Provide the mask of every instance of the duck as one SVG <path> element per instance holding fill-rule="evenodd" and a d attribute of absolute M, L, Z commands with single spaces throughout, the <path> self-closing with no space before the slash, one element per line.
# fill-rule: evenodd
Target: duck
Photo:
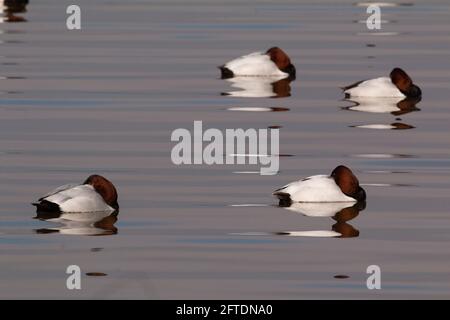
<path fill-rule="evenodd" d="M 286 206 L 293 202 L 357 202 L 366 200 L 366 193 L 364 189 L 360 187 L 358 179 L 349 168 L 343 165 L 339 165 L 332 171 L 331 175 L 314 175 L 288 184 L 274 191 L 273 195 L 277 197 L 280 201 L 280 205 Z"/>
<path fill-rule="evenodd" d="M 254 76 L 279 77 L 295 79 L 296 74 L 296 70 L 289 57 L 283 50 L 278 47 L 273 47 L 264 52 L 256 52 L 236 58 L 218 67 L 221 71 L 221 78 L 226 79 L 241 76 Z"/>
<path fill-rule="evenodd" d="M 394 68 L 388 77 L 382 77 L 360 81 L 348 86 L 342 88 L 347 98 L 354 97 L 384 97 L 417 98 L 421 97 L 422 93 L 420 88 L 414 84 L 412 80 L 406 72 L 400 68 Z"/>
<path fill-rule="evenodd" d="M 81 184 L 67 184 L 56 188 L 38 199 L 38 201 L 32 204 L 37 208 L 37 212 L 67 213 L 104 212 L 109 213 L 118 212 L 119 206 L 117 201 L 118 197 L 117 190 L 111 181 L 100 175 L 95 174 L 90 176 Z"/>

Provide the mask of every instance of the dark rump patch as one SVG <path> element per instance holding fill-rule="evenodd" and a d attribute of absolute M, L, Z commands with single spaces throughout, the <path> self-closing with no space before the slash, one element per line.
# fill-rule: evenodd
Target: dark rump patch
<path fill-rule="evenodd" d="M 36 207 L 36 211 L 38 214 L 43 213 L 52 213 L 57 214 L 61 213 L 61 210 L 58 204 L 56 204 L 47 200 L 41 200 L 40 202 L 36 203 L 32 203 L 32 205 Z"/>
<path fill-rule="evenodd" d="M 217 67 L 221 70 L 221 79 L 227 79 L 232 78 L 234 77 L 234 73 L 229 69 L 223 66 L 219 66 L 221 67 Z"/>
<path fill-rule="evenodd" d="M 276 232 L 273 234 L 278 235 L 289 235 L 292 233 L 288 232 Z"/>
<path fill-rule="evenodd" d="M 44 228 L 40 229 L 36 229 L 35 232 L 38 234 L 44 234 L 59 233 L 59 230 L 50 229 Z"/>
<path fill-rule="evenodd" d="M 289 193 L 278 191 L 276 191 L 272 194 L 275 195 L 279 200 L 279 206 L 282 207 L 289 207 L 292 203 L 292 201 Z"/>

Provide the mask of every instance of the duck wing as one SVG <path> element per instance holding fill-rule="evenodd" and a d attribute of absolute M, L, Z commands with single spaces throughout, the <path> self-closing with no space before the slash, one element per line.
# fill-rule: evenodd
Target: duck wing
<path fill-rule="evenodd" d="M 41 201 L 50 196 L 63 191 L 73 188 L 80 185 L 79 183 L 69 183 L 71 184 L 66 184 L 58 187 L 44 195 L 37 200 L 40 201 Z"/>

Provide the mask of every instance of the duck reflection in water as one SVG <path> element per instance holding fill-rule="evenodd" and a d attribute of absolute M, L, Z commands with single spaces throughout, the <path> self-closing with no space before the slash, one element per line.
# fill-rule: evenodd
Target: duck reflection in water
<path fill-rule="evenodd" d="M 112 213 L 108 212 L 69 213 L 45 212 L 37 211 L 36 219 L 50 222 L 58 224 L 58 226 L 51 228 L 36 229 L 36 233 L 42 234 L 57 233 L 68 235 L 110 235 L 117 234 L 118 230 L 114 225 L 118 219 L 118 210 Z"/>
<path fill-rule="evenodd" d="M 3 0 L 1 4 L 0 5 L 1 11 L 3 12 L 3 16 L 0 18 L 0 22 L 25 22 L 27 21 L 24 17 L 15 15 L 15 14 L 20 13 L 24 13 L 28 10 L 25 9 L 29 2 L 28 0 Z"/>
<path fill-rule="evenodd" d="M 415 106 L 421 101 L 420 97 L 411 98 L 393 97 L 386 98 L 364 97 L 352 97 L 351 99 L 349 98 L 345 99 L 345 101 L 352 102 L 354 105 L 342 108 L 351 111 L 355 111 L 371 113 L 389 113 L 395 116 L 400 116 L 412 112 L 421 110 Z"/>
<path fill-rule="evenodd" d="M 370 129 L 381 130 L 403 130 L 414 129 L 415 127 L 411 125 L 399 122 L 393 122 L 395 123 L 387 124 L 374 124 L 354 125 L 353 125 L 349 127 L 356 128 Z"/>
<path fill-rule="evenodd" d="M 291 89 L 290 84 L 292 79 L 288 78 L 272 77 L 233 77 L 225 80 L 231 83 L 231 88 L 236 88 L 241 90 L 227 92 L 223 92 L 222 95 L 235 97 L 254 98 L 276 98 L 289 97 L 291 94 Z"/>
<path fill-rule="evenodd" d="M 345 100 L 354 103 L 354 106 L 344 107 L 343 109 L 352 111 L 356 111 L 370 113 L 389 113 L 395 116 L 399 116 L 416 111 L 420 111 L 420 109 L 416 107 L 416 104 L 420 102 L 421 98 L 420 97 L 412 98 L 397 98 L 393 97 L 389 98 L 367 98 L 353 97 Z M 389 130 L 401 130 L 414 129 L 415 127 L 409 124 L 397 121 L 401 119 L 397 118 L 395 122 L 385 124 L 381 123 L 369 124 L 353 125 L 349 127 L 368 129 Z"/>
<path fill-rule="evenodd" d="M 347 222 L 357 217 L 366 207 L 366 201 L 360 201 L 351 205 L 348 203 L 299 203 L 301 202 L 290 203 L 280 202 L 279 206 L 290 211 L 310 217 L 329 217 L 336 221 L 331 227 L 331 230 L 296 231 L 287 231 L 276 233 L 280 235 L 310 237 L 327 237 L 348 238 L 359 237 L 359 230 L 355 228 Z"/>

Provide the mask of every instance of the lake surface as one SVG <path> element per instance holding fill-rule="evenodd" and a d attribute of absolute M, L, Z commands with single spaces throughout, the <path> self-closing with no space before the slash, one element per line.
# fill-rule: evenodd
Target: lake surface
<path fill-rule="evenodd" d="M 0 298 L 124 299 L 341 299 L 448 298 L 450 294 L 450 30 L 450 7 L 447 0 L 399 1 L 400 6 L 382 6 L 382 30 L 366 29 L 366 5 L 351 1 L 276 1 L 252 1 L 250 5 L 234 1 L 152 1 L 80 0 L 82 31 L 66 30 L 66 8 L 72 1 L 30 1 L 25 12 L 15 14 L 26 21 L 0 23 Z M 259 175 L 259 165 L 174 165 L 171 161 L 171 132 L 178 128 L 192 129 L 194 120 L 202 120 L 204 128 L 280 128 L 280 171 L 275 175 Z M 52 188 L 70 182 L 81 182 L 94 172 L 111 179 L 119 191 L 120 213 L 116 222 L 94 232 L 63 232 L 72 228 L 54 222 L 35 219 L 35 209 L 29 204 Z M 289 182 L 314 174 L 327 174 L 340 163 L 352 168 L 369 196 L 365 208 L 351 209 L 350 218 L 340 222 L 328 217 L 312 217 L 278 207 L 271 191 Z M 290 96 L 275 98 L 251 98 L 228 96 L 220 93 L 238 90 L 220 78 L 217 66 L 237 56 L 274 46 L 284 48 L 297 68 L 297 79 L 290 83 Z M 398 114 L 353 110 L 339 88 L 359 80 L 386 75 L 396 66 L 404 68 L 422 89 L 424 97 L 412 110 Z M 66 267 L 75 264 L 82 268 L 81 290 L 66 289 Z M 367 290 L 367 266 L 378 265 L 381 270 L 381 290 Z M 308 231 L 337 232 L 347 237 L 310 237 Z"/>

